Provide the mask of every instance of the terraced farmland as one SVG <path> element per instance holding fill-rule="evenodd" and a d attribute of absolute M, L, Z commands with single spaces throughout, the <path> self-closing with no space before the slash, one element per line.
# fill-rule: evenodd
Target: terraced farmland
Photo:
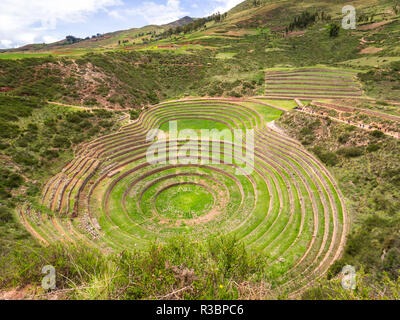
<path fill-rule="evenodd" d="M 362 96 L 362 91 L 357 79 L 357 74 L 353 72 L 340 70 L 319 68 L 304 68 L 302 69 L 283 69 L 278 71 L 274 70 L 266 71 L 266 96 L 270 99 L 318 99 L 329 99 L 352 98 Z"/>
<path fill-rule="evenodd" d="M 106 250 L 127 250 L 146 247 L 153 239 L 161 241 L 183 234 L 202 242 L 211 236 L 233 235 L 242 240 L 248 248 L 261 251 L 268 257 L 270 265 L 268 276 L 275 286 L 294 292 L 324 273 L 341 254 L 347 229 L 346 209 L 336 183 L 326 168 L 297 142 L 268 128 L 266 121 L 279 117 L 281 111 L 254 102 L 200 99 L 196 100 L 174 101 L 153 106 L 142 113 L 138 120 L 114 134 L 100 138 L 85 145 L 76 156 L 60 173 L 48 181 L 42 193 L 42 204 L 48 210 L 41 210 L 27 206 L 19 208 L 21 220 L 32 234 L 46 244 L 56 241 L 81 242 Z M 236 130 L 254 129 L 254 161 L 250 162 L 242 148 L 235 147 L 240 141 L 226 142 L 219 152 L 210 149 L 210 143 L 199 143 L 197 154 L 189 154 L 185 163 L 171 161 L 161 164 L 150 164 L 145 156 L 151 144 L 147 138 L 151 129 L 168 129 L 170 121 L 175 121 L 180 129 L 192 129 L 194 133 L 202 129 Z M 198 142 L 180 137 L 169 137 L 168 141 L 157 140 L 160 155 L 168 156 Z M 217 156 L 224 160 L 221 164 L 213 164 L 210 160 Z M 226 161 L 234 153 L 235 162 Z M 243 167 L 251 167 L 252 171 L 249 175 Z M 210 142 L 215 138 L 210 134 Z"/>

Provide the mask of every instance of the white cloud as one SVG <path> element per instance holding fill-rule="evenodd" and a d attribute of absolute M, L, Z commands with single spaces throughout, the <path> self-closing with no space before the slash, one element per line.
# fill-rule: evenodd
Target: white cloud
<path fill-rule="evenodd" d="M 12 41 L 10 40 L 0 40 L 0 43 L 1 47 L 9 48 L 12 44 Z"/>
<path fill-rule="evenodd" d="M 116 19 L 126 19 L 116 10 L 112 10 L 107 12 L 109 16 L 110 16 Z"/>
<path fill-rule="evenodd" d="M 66 34 L 60 30 L 60 26 L 73 23 L 82 23 L 87 21 L 88 17 L 101 11 L 105 12 L 114 19 L 132 23 L 133 20 L 140 21 L 149 24 L 163 24 L 171 22 L 190 14 L 182 5 L 181 0 L 144 0 L 139 5 L 132 7 L 124 0 L 0 0 L 0 48 L 7 48 L 21 46 L 30 43 L 52 42 L 64 37 Z M 207 0 L 206 3 L 211 6 L 210 14 L 214 13 L 218 11 L 222 13 L 230 9 L 243 0 Z M 192 3 L 192 8 L 197 7 L 196 3 Z"/>
<path fill-rule="evenodd" d="M 46 42 L 54 40 L 54 36 L 47 35 L 49 30 L 55 30 L 58 22 L 71 23 L 84 22 L 89 15 L 107 7 L 121 4 L 121 0 L 26 0 L 0 0 L 0 43 L 2 47 L 13 47 L 34 42 Z"/>
<path fill-rule="evenodd" d="M 165 24 L 179 19 L 186 15 L 190 13 L 181 8 L 180 1 L 178 0 L 167 0 L 165 4 L 158 4 L 154 2 L 145 2 L 139 7 L 130 9 L 126 11 L 127 14 L 133 16 L 139 16 L 143 19 L 150 24 Z"/>
<path fill-rule="evenodd" d="M 42 38 L 45 44 L 46 43 L 53 43 L 59 40 L 61 40 L 56 37 L 51 35 L 46 35 L 42 36 Z"/>
<path fill-rule="evenodd" d="M 210 14 L 218 12 L 223 13 L 227 12 L 228 11 L 240 3 L 244 1 L 245 0 L 213 0 L 211 1 L 215 3 L 215 6 L 213 10 Z"/>

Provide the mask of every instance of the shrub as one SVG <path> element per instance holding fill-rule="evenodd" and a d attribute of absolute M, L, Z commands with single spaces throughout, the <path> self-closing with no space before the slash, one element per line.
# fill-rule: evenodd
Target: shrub
<path fill-rule="evenodd" d="M 7 121 L 14 121 L 12 122 L 18 121 L 19 118 L 16 116 L 6 111 L 1 111 L 0 114 L 0 118 L 1 118 Z"/>
<path fill-rule="evenodd" d="M 71 143 L 70 142 L 66 137 L 61 136 L 58 136 L 54 137 L 52 145 L 56 148 L 66 148 L 70 147 Z"/>
<path fill-rule="evenodd" d="M 33 185 L 31 186 L 27 189 L 26 194 L 29 196 L 35 196 L 39 194 L 40 194 L 41 190 L 39 186 L 37 185 Z"/>
<path fill-rule="evenodd" d="M 84 103 L 85 105 L 92 106 L 97 104 L 98 102 L 96 98 L 89 98 L 85 100 Z"/>
<path fill-rule="evenodd" d="M 88 130 L 87 135 L 89 136 L 93 136 L 99 133 L 100 131 L 100 127 L 96 125 L 97 126 L 94 126 L 90 129 Z"/>
<path fill-rule="evenodd" d="M 375 130 L 370 133 L 371 136 L 376 138 L 380 138 L 384 137 L 384 133 L 383 132 L 378 130 Z"/>
<path fill-rule="evenodd" d="M 384 106 L 388 106 L 389 104 L 387 102 L 383 101 L 376 101 L 376 104 Z"/>
<path fill-rule="evenodd" d="M 99 123 L 99 124 L 101 127 L 109 129 L 110 128 L 113 126 L 113 122 L 112 121 L 102 120 Z"/>
<path fill-rule="evenodd" d="M 10 138 L 8 139 L 14 138 L 18 136 L 20 131 L 19 130 L 19 126 L 7 123 L 0 121 L 0 137 L 3 138 Z"/>
<path fill-rule="evenodd" d="M 329 28 L 329 34 L 331 38 L 338 37 L 340 32 L 340 27 L 337 23 L 334 23 L 330 24 L 328 28 Z"/>
<path fill-rule="evenodd" d="M 77 79 L 72 77 L 68 77 L 70 78 L 66 78 L 64 81 L 65 84 L 70 85 L 74 85 L 76 83 Z"/>
<path fill-rule="evenodd" d="M 109 111 L 102 109 L 95 109 L 94 111 L 93 109 L 93 114 L 100 118 L 111 118 L 113 115 L 113 113 Z"/>
<path fill-rule="evenodd" d="M 56 128 L 57 122 L 55 119 L 47 119 L 43 121 L 44 126 L 45 126 L 51 129 L 55 129 Z"/>
<path fill-rule="evenodd" d="M 397 279 L 399 275 L 400 265 L 400 250 L 397 248 L 391 248 L 387 253 L 384 260 L 383 267 L 384 271 L 385 271 L 389 274 L 391 278 Z"/>
<path fill-rule="evenodd" d="M 37 125 L 35 124 L 29 123 L 27 127 L 27 130 L 34 133 L 37 133 L 39 129 Z"/>
<path fill-rule="evenodd" d="M 238 92 L 234 91 L 232 91 L 228 93 L 229 96 L 238 98 L 242 97 L 242 94 Z"/>
<path fill-rule="evenodd" d="M 0 207 L 0 222 L 2 222 L 4 223 L 12 221 L 13 217 L 12 218 L 12 214 L 8 208 L 1 206 Z M 0 198 L 2 198 L 2 195 L 3 193 L 0 186 Z"/>
<path fill-rule="evenodd" d="M 400 61 L 395 61 L 391 63 L 390 66 L 392 70 L 396 72 L 400 71 Z"/>
<path fill-rule="evenodd" d="M 358 147 L 345 147 L 338 150 L 337 153 L 344 156 L 344 157 L 349 158 L 358 157 L 364 154 L 364 150 L 362 148 Z"/>
<path fill-rule="evenodd" d="M 339 135 L 338 142 L 342 144 L 343 144 L 347 143 L 350 137 L 350 134 L 346 133 L 344 135 L 343 133 L 340 137 Z"/>
<path fill-rule="evenodd" d="M 377 151 L 381 148 L 380 145 L 376 144 L 371 144 L 367 147 L 367 151 L 370 152 L 375 152 Z"/>
<path fill-rule="evenodd" d="M 81 129 L 90 129 L 92 126 L 91 122 L 88 120 L 86 119 L 84 120 L 80 123 L 78 127 Z"/>
<path fill-rule="evenodd" d="M 135 120 L 138 119 L 139 115 L 140 115 L 140 111 L 136 109 L 131 109 L 133 110 L 129 110 L 129 112 L 131 120 Z"/>
<path fill-rule="evenodd" d="M 19 164 L 27 166 L 31 166 L 33 167 L 38 166 L 39 162 L 34 155 L 28 152 L 16 152 L 13 157 L 13 161 Z"/>
<path fill-rule="evenodd" d="M 43 276 L 40 271 L 45 265 L 51 265 L 55 267 L 58 274 L 62 274 L 62 277 L 57 277 L 57 287 L 60 288 L 66 287 L 69 282 L 82 282 L 88 280 L 91 274 L 100 274 L 105 267 L 106 261 L 99 251 L 92 248 L 78 247 L 72 247 L 57 245 L 48 248 L 40 247 L 33 250 L 29 246 L 19 247 L 14 250 L 13 254 L 7 257 L 0 257 L 0 287 L 9 286 L 22 286 L 33 283 L 40 283 Z"/>
<path fill-rule="evenodd" d="M 318 157 L 323 163 L 329 166 L 334 166 L 338 164 L 339 160 L 337 156 L 334 152 L 329 151 L 325 151 L 322 146 L 318 146 L 312 149 L 312 150 Z"/>
<path fill-rule="evenodd" d="M 10 198 L 11 198 L 11 194 L 2 186 L 0 186 L 0 199 L 3 200 Z M 4 221 L 1 218 L 0 216 L 0 221 Z M 4 207 L 0 207 L 0 211 L 2 208 Z"/>
<path fill-rule="evenodd" d="M 313 129 L 309 127 L 305 127 L 301 129 L 299 133 L 300 133 L 300 135 L 304 136 L 313 134 Z"/>
<path fill-rule="evenodd" d="M 82 120 L 83 122 L 83 116 L 82 118 L 81 113 L 70 113 L 66 116 L 66 120 L 71 123 L 77 124 L 81 122 Z"/>
<path fill-rule="evenodd" d="M 20 186 L 24 181 L 24 180 L 21 176 L 14 172 L 12 172 L 6 169 L 0 169 L 0 180 L 2 185 L 10 189 L 16 188 Z"/>
<path fill-rule="evenodd" d="M 47 160 L 51 160 L 57 158 L 59 155 L 58 151 L 53 149 L 47 149 L 49 150 L 45 150 L 41 155 L 43 157 L 47 159 Z"/>
<path fill-rule="evenodd" d="M 2 142 L 0 142 L 0 150 L 5 150 L 10 147 L 10 144 Z"/>

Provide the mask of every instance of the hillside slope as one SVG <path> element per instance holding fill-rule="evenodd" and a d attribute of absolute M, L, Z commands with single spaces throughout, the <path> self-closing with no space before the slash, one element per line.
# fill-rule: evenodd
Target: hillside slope
<path fill-rule="evenodd" d="M 150 25 L 139 28 L 134 28 L 126 30 L 117 31 L 104 34 L 99 34 L 83 39 L 77 39 L 76 43 L 67 39 L 61 40 L 54 43 L 46 44 L 31 44 L 18 48 L 6 50 L 1 50 L 6 53 L 9 52 L 48 52 L 60 50 L 84 50 L 107 49 L 115 48 L 121 43 L 125 41 L 131 41 L 147 37 L 164 32 L 165 31 L 172 28 L 182 27 L 194 21 L 192 17 L 185 16 L 185 17 L 167 24 L 161 25 Z"/>

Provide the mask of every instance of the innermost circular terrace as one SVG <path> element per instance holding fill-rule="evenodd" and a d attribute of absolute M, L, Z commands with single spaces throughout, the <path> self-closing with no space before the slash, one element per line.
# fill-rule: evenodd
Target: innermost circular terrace
<path fill-rule="evenodd" d="M 215 203 L 215 196 L 207 187 L 196 184 L 187 183 L 183 184 L 177 184 L 169 186 L 162 190 L 157 195 L 155 201 L 155 205 L 158 215 L 161 217 L 174 220 L 177 219 L 192 219 L 206 214 L 211 210 Z"/>

